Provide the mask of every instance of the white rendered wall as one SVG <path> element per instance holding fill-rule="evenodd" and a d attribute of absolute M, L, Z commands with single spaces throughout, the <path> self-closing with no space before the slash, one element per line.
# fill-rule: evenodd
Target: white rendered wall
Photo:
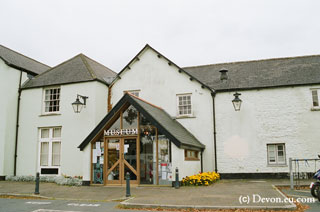
<path fill-rule="evenodd" d="M 1 98 L 0 103 L 0 176 L 9 175 L 13 175 L 14 163 L 14 152 L 15 144 L 17 108 L 18 100 L 17 101 L 20 77 L 20 70 L 15 69 L 8 66 L 0 58 L 0 94 Z M 22 72 L 22 83 L 27 80 L 27 74 L 24 72 Z"/>
<path fill-rule="evenodd" d="M 239 173 L 288 172 L 289 168 L 288 165 L 289 157 L 305 159 L 308 158 L 316 158 L 320 151 L 319 140 L 320 142 L 320 132 L 319 128 L 320 118 L 320 111 L 311 111 L 312 102 L 311 87 L 307 86 L 297 87 L 245 91 L 241 91 L 242 106 L 239 112 L 234 111 L 231 101 L 232 101 L 234 92 L 226 93 L 218 93 L 216 96 L 216 112 L 218 171 L 221 173 Z M 271 166 L 267 164 L 267 145 L 273 143 L 285 143 L 287 164 L 283 166 Z M 304 170 L 314 171 L 314 163 L 310 163 L 311 167 L 307 167 L 301 162 L 299 171 Z"/>
<path fill-rule="evenodd" d="M 23 90 L 21 101 L 21 111 L 18 154 L 17 175 L 34 175 L 39 167 L 39 142 L 38 135 L 40 127 L 51 127 L 62 126 L 61 151 L 61 161 L 60 174 L 65 174 L 71 176 L 82 176 L 87 164 L 83 163 L 83 159 L 87 155 L 77 148 L 81 143 L 101 120 L 107 112 L 107 105 L 108 87 L 98 82 L 87 82 L 85 83 L 79 83 L 64 85 L 61 86 L 60 109 L 60 115 L 42 115 L 43 97 L 43 89 L 39 88 Z M 81 113 L 74 113 L 71 103 L 75 101 L 77 94 L 88 96 L 86 108 L 82 109 Z M 90 160 L 86 163 L 90 164 Z"/>
<path fill-rule="evenodd" d="M 139 56 L 139 60 L 130 65 L 131 70 L 127 70 L 121 75 L 121 79 L 116 81 L 112 88 L 112 102 L 113 106 L 120 100 L 123 95 L 123 92 L 129 90 L 140 90 L 139 97 L 143 98 L 151 103 L 161 107 L 173 117 L 176 117 L 177 113 L 177 94 L 192 93 L 192 105 L 194 114 L 193 118 L 176 119 L 187 129 L 201 142 L 206 146 L 203 157 L 204 163 L 204 171 L 214 171 L 213 140 L 212 98 L 209 90 L 201 88 L 201 84 L 200 84 L 194 80 L 190 81 L 188 76 L 184 73 L 179 73 L 177 68 L 173 65 L 169 66 L 167 60 L 163 58 L 158 58 L 157 54 L 152 49 L 148 49 Z"/>
<path fill-rule="evenodd" d="M 90 181 L 91 177 L 90 174 L 91 176 L 91 163 L 90 165 L 91 159 L 91 146 L 89 143 L 84 149 L 82 152 L 83 155 L 82 160 L 83 167 L 82 170 L 83 181 Z"/>
<path fill-rule="evenodd" d="M 196 174 L 198 174 L 201 170 L 201 162 L 200 160 L 196 161 L 185 161 L 184 150 L 185 149 L 180 149 L 173 144 L 171 145 L 172 149 L 172 180 L 175 181 L 175 171 L 177 166 L 179 170 L 179 181 L 181 181 L 183 177 L 190 176 Z M 200 158 L 200 154 L 199 152 L 199 156 Z"/>

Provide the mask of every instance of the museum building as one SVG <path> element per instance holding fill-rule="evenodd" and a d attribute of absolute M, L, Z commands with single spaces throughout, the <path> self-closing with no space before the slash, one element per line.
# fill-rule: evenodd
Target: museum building
<path fill-rule="evenodd" d="M 128 172 L 132 183 L 137 184 L 171 185 L 175 177 L 175 169 L 179 169 L 179 180 L 186 176 L 208 171 L 216 171 L 226 178 L 245 178 L 286 177 L 288 172 L 288 161 L 290 157 L 307 158 L 320 152 L 318 144 L 320 133 L 317 126 L 320 120 L 319 92 L 320 88 L 320 55 L 238 62 L 181 68 L 147 44 L 118 74 L 101 64 L 82 54 L 76 56 L 54 67 L 40 66 L 44 69 L 31 76 L 9 83 L 21 85 L 15 87 L 19 96 L 11 97 L 17 101 L 6 102 L 6 108 L 19 108 L 15 121 L 6 119 L 16 136 L 1 141 L 1 145 L 9 150 L 0 161 L 4 168 L 0 167 L 0 176 L 17 175 L 33 175 L 37 172 L 44 176 L 82 176 L 83 184 L 120 185 L 125 183 L 125 177 Z M 1 58 L 16 58 L 11 62 L 18 64 L 22 56 L 11 50 L 1 46 Z M 17 65 L 6 68 L 9 64 L 4 62 L 0 67 L 3 76 L 33 68 L 28 67 L 16 70 Z M 33 64 L 37 61 L 28 61 Z"/>

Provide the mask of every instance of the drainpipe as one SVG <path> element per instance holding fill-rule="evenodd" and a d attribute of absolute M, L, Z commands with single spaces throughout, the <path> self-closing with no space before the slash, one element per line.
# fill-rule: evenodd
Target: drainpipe
<path fill-rule="evenodd" d="M 212 100 L 213 108 L 213 125 L 214 141 L 214 149 L 215 165 L 215 170 L 216 174 L 218 172 L 217 161 L 217 156 L 216 141 L 216 127 L 215 112 L 215 100 L 216 92 L 212 90 L 211 91 Z"/>
<path fill-rule="evenodd" d="M 200 154 L 201 156 L 201 173 L 203 173 L 203 150 L 202 149 Z"/>
<path fill-rule="evenodd" d="M 15 141 L 15 145 L 14 162 L 14 176 L 16 176 L 17 162 L 17 154 L 18 138 L 19 122 L 20 103 L 21 95 L 21 87 L 22 75 L 22 71 L 20 71 L 20 76 L 18 90 L 17 108 L 16 126 Z"/>

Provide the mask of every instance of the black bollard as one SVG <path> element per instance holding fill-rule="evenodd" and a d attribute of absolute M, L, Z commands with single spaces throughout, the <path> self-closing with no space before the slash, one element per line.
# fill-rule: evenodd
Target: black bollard
<path fill-rule="evenodd" d="M 130 191 L 130 175 L 128 171 L 126 174 L 126 197 L 130 197 L 131 196 Z"/>
<path fill-rule="evenodd" d="M 35 188 L 35 193 L 33 193 L 37 195 L 40 194 L 39 191 L 39 185 L 40 179 L 39 172 L 36 173 Z"/>
<path fill-rule="evenodd" d="M 180 186 L 179 181 L 179 172 L 178 167 L 176 167 L 175 174 L 175 187 L 177 190 Z"/>

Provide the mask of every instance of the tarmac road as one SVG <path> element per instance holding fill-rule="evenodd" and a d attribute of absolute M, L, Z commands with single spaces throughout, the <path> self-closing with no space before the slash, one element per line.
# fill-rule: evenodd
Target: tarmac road
<path fill-rule="evenodd" d="M 310 190 L 302 189 L 304 190 L 298 190 L 282 189 L 283 192 L 287 194 L 287 195 L 296 199 L 299 198 L 313 198 L 310 192 Z M 319 212 L 320 210 L 320 203 L 317 198 L 316 200 L 314 197 L 314 202 L 302 203 L 311 207 L 307 210 L 304 212 Z"/>
<path fill-rule="evenodd" d="M 85 211 L 88 212 L 118 212 L 138 212 L 137 210 L 131 211 L 133 210 L 124 210 L 116 208 L 116 205 L 118 205 L 118 202 L 88 202 L 80 201 L 82 202 L 77 201 L 55 200 L 41 200 L 19 199 L 0 199 L 0 212 L 81 212 Z"/>

